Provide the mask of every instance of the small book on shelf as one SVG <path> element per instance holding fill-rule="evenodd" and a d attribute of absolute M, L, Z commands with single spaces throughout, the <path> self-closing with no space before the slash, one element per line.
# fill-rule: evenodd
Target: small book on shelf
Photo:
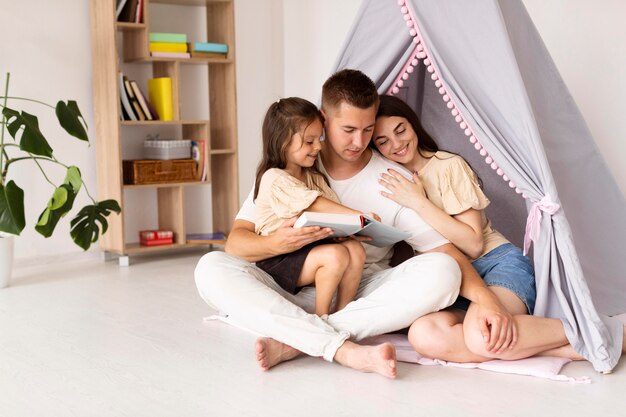
<path fill-rule="evenodd" d="M 187 43 L 181 43 L 159 42 L 149 42 L 149 52 L 179 52 L 183 53 L 188 51 Z"/>
<path fill-rule="evenodd" d="M 134 93 L 129 80 L 125 75 L 124 77 L 124 83 L 128 98 L 139 120 L 143 121 L 147 119 L 143 111 L 142 110 L 138 100 Z"/>
<path fill-rule="evenodd" d="M 182 33 L 173 33 L 153 32 L 149 32 L 149 42 L 177 43 L 187 43 L 187 35 Z"/>
<path fill-rule="evenodd" d="M 191 50 L 195 52 L 206 52 L 226 54 L 228 53 L 228 45 L 221 43 L 199 42 L 195 42 L 189 46 L 191 46 Z"/>
<path fill-rule="evenodd" d="M 118 22 L 125 22 L 136 23 L 137 13 L 140 12 L 140 7 L 139 0 L 126 0 L 122 2 L 118 2 L 116 13 Z"/>
<path fill-rule="evenodd" d="M 212 233 L 191 233 L 186 235 L 186 242 L 189 244 L 196 244 L 219 243 L 225 241 L 226 237 L 224 233 L 218 232 Z"/>
<path fill-rule="evenodd" d="M 150 52 L 151 56 L 157 58 L 172 58 L 185 59 L 190 58 L 191 54 L 188 52 Z"/>
<path fill-rule="evenodd" d="M 118 72 L 118 83 L 120 99 L 124 111 L 122 115 L 121 115 L 124 120 L 132 120 L 134 121 L 138 120 L 126 90 L 124 79 L 125 78 L 122 72 Z"/>
<path fill-rule="evenodd" d="M 344 237 L 352 235 L 369 236 L 374 240 L 363 242 L 379 247 L 389 246 L 406 239 L 410 237 L 409 233 L 400 230 L 377 221 L 366 215 L 352 214 L 321 213 L 317 212 L 304 212 L 299 217 L 294 224 L 294 228 L 298 228 L 308 226 L 319 226 L 325 228 L 327 227 L 333 229 L 334 234 L 330 237 Z"/>
<path fill-rule="evenodd" d="M 141 109 L 145 116 L 146 120 L 153 120 L 153 117 L 147 103 L 147 99 L 144 96 L 135 80 L 130 80 L 130 85 L 135 97 L 140 105 Z"/>
<path fill-rule="evenodd" d="M 145 246 L 153 246 L 166 245 L 173 244 L 174 235 L 172 231 L 166 230 L 145 230 L 139 232 L 140 241 L 140 245 Z"/>

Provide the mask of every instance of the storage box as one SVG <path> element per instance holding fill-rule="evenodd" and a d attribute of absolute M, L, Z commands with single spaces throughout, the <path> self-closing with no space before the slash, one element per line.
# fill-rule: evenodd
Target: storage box
<path fill-rule="evenodd" d="M 149 159 L 164 160 L 183 159 L 187 159 L 191 158 L 191 140 L 155 139 L 149 139 L 144 141 L 144 158 Z"/>
<path fill-rule="evenodd" d="M 133 184 L 152 184 L 178 182 L 197 181 L 196 174 L 196 162 L 192 159 L 180 159 L 178 160 L 127 160 L 123 161 L 123 172 L 124 184 L 132 185 Z"/>

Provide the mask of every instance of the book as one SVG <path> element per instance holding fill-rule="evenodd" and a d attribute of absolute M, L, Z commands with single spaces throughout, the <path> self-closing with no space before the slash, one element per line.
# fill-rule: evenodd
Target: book
<path fill-rule="evenodd" d="M 148 80 L 148 95 L 150 103 L 155 110 L 160 120 L 173 120 L 172 84 L 172 79 L 168 77 L 160 77 Z"/>
<path fill-rule="evenodd" d="M 363 242 L 379 247 L 389 246 L 395 243 L 409 238 L 410 234 L 377 221 L 365 215 L 310 212 L 304 212 L 299 217 L 294 224 L 294 228 L 298 228 L 308 226 L 314 226 L 327 227 L 333 229 L 334 234 L 330 237 L 343 237 L 352 235 L 369 236 L 374 240 Z"/>
<path fill-rule="evenodd" d="M 173 33 L 153 32 L 149 32 L 149 42 L 175 43 L 187 43 L 187 35 L 180 33 Z"/>
<path fill-rule="evenodd" d="M 181 58 L 183 59 L 190 58 L 190 53 L 188 52 L 151 52 L 151 56 L 157 58 L 155 57 L 164 58 Z"/>
<path fill-rule="evenodd" d="M 198 42 L 194 42 L 191 46 L 192 46 L 192 51 L 201 52 L 209 52 L 226 54 L 228 51 L 228 45 L 220 43 Z"/>
<path fill-rule="evenodd" d="M 146 120 L 145 114 L 142 111 L 138 101 L 133 92 L 130 82 L 126 76 L 124 76 L 124 83 L 128 98 L 133 108 L 138 119 L 142 121 Z"/>
<path fill-rule="evenodd" d="M 220 243 L 226 240 L 225 234 L 220 232 L 213 233 L 191 233 L 186 235 L 186 243 L 191 244 L 201 244 Z"/>
<path fill-rule="evenodd" d="M 210 52 L 203 52 L 191 51 L 190 54 L 192 58 L 209 58 L 226 59 L 227 55 L 222 53 Z"/>
<path fill-rule="evenodd" d="M 127 0 L 123 6 L 120 12 L 117 20 L 120 22 L 135 22 L 137 11 L 139 4 L 139 0 Z"/>
<path fill-rule="evenodd" d="M 135 23 L 141 23 L 143 16 L 142 17 L 143 14 L 144 0 L 138 0 L 138 4 L 134 20 Z"/>
<path fill-rule="evenodd" d="M 147 105 L 146 100 L 143 94 L 140 90 L 136 81 L 131 79 L 130 85 L 139 104 L 147 120 L 153 120 L 152 115 Z"/>
<path fill-rule="evenodd" d="M 139 232 L 140 241 L 140 245 L 145 246 L 151 246 L 168 245 L 174 243 L 174 232 L 167 230 L 145 230 Z"/>
<path fill-rule="evenodd" d="M 129 118 L 125 120 L 134 120 L 134 121 L 138 120 L 135 114 L 126 91 L 124 80 L 124 76 L 122 72 L 119 72 L 118 74 L 119 94 L 125 114 Z"/>
<path fill-rule="evenodd" d="M 179 43 L 157 42 L 149 42 L 149 52 L 188 52 L 187 43 Z"/>
<path fill-rule="evenodd" d="M 127 1 L 128 0 L 117 0 L 116 5 L 116 19 L 119 20 L 120 15 Z"/>

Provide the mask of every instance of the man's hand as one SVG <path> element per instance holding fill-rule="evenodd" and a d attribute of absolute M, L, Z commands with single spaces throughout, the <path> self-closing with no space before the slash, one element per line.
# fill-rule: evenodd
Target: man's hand
<path fill-rule="evenodd" d="M 322 228 L 318 226 L 310 226 L 299 228 L 293 228 L 293 226 L 298 217 L 293 217 L 284 221 L 280 228 L 268 236 L 269 239 L 268 246 L 276 255 L 290 253 L 297 250 L 310 243 L 329 237 L 332 233 L 332 229 L 328 228 Z"/>
<path fill-rule="evenodd" d="M 476 308 L 476 313 L 474 316 L 478 322 L 478 326 L 486 346 L 487 351 L 494 353 L 500 353 L 515 346 L 517 339 L 517 329 L 512 316 L 502 305 L 494 294 L 490 290 L 486 289 L 485 294 L 479 302 L 473 303 L 471 308 Z M 487 291 L 491 294 L 486 294 Z"/>

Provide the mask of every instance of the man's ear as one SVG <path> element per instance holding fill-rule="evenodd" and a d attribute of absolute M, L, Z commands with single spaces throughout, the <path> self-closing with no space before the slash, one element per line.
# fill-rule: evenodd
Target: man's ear
<path fill-rule="evenodd" d="M 320 112 L 323 118 L 324 122 L 326 122 L 327 118 L 327 116 L 325 110 L 322 108 L 320 108 Z"/>

